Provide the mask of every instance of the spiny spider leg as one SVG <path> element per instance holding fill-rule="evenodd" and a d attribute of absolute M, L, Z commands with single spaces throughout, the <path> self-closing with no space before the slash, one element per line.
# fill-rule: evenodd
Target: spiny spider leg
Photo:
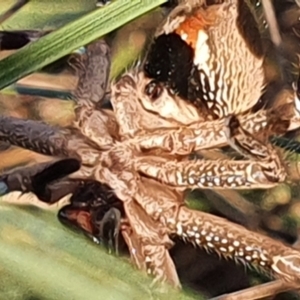
<path fill-rule="evenodd" d="M 77 86 L 74 92 L 74 95 L 77 101 L 79 107 L 84 106 L 88 108 L 93 108 L 103 100 L 107 87 L 108 83 L 110 67 L 110 48 L 103 39 L 97 40 L 86 46 L 86 52 L 78 57 L 81 68 L 78 69 L 78 74 L 79 78 Z"/>
<path fill-rule="evenodd" d="M 126 237 L 126 233 L 123 235 L 129 247 L 135 253 L 131 253 L 134 261 L 141 269 L 145 269 L 145 261 L 155 270 L 154 275 L 173 284 L 175 278 L 170 280 L 172 272 L 171 265 L 166 265 L 166 261 L 163 258 L 163 253 L 167 254 L 167 250 L 171 245 L 165 235 L 166 233 L 170 236 L 177 236 L 188 242 L 205 249 L 209 252 L 213 251 L 223 257 L 235 260 L 235 261 L 255 268 L 259 271 L 271 277 L 275 277 L 295 284 L 299 284 L 300 272 L 300 253 L 292 248 L 287 246 L 280 242 L 266 236 L 250 231 L 243 227 L 227 220 L 204 212 L 192 210 L 184 206 L 181 197 L 177 192 L 150 179 L 142 177 L 140 186 L 142 189 L 138 190 L 134 197 L 139 205 L 135 204 L 131 201 L 124 202 L 126 216 L 130 217 L 129 221 L 133 232 L 137 235 L 130 238 Z M 146 242 L 146 245 L 152 245 L 156 252 L 144 252 L 140 244 L 136 244 L 136 239 L 144 236 L 147 235 L 146 239 L 142 238 L 141 240 Z M 149 218 L 149 216 L 156 220 L 155 224 L 155 228 L 152 228 Z M 154 192 L 159 192 L 158 197 L 150 192 L 154 188 Z M 151 189 L 146 189 L 147 185 L 152 182 Z M 158 275 L 164 274 L 163 279 Z M 167 270 L 171 271 L 167 277 Z M 160 253 L 158 257 L 154 253 Z M 146 211 L 141 211 L 141 207 Z"/>
<path fill-rule="evenodd" d="M 117 197 L 123 202 L 125 213 L 129 226 L 125 226 L 122 231 L 123 236 L 129 249 L 133 262 L 141 269 L 150 274 L 154 275 L 157 280 L 170 282 L 174 286 L 178 287 L 180 286 L 173 262 L 167 250 L 173 245 L 166 232 L 164 225 L 157 223 L 157 217 L 159 217 L 160 208 L 160 204 L 164 202 L 164 205 L 169 205 L 172 209 L 179 205 L 169 200 L 174 198 L 173 193 L 164 188 L 157 189 L 157 185 L 156 181 L 147 180 L 136 175 L 135 172 L 128 168 L 125 162 L 132 159 L 124 157 L 125 153 L 120 144 L 120 150 L 111 153 L 114 160 L 112 165 L 106 165 L 110 162 L 110 158 L 105 156 L 101 159 L 106 166 L 100 164 L 95 168 L 94 173 L 95 178 L 100 182 L 104 182 L 109 185 L 114 191 Z M 144 189 L 153 191 L 154 195 L 154 200 L 147 193 Z M 141 203 L 145 205 L 137 205 Z M 158 211 L 154 212 L 155 208 Z M 150 217 L 149 212 L 152 214 Z"/>
<path fill-rule="evenodd" d="M 161 159 L 154 157 L 148 157 L 146 158 L 137 158 L 135 164 L 137 170 L 143 174 L 171 186 L 175 187 L 179 190 L 203 188 L 220 189 L 232 188 L 237 189 L 249 189 L 254 188 L 261 189 L 270 188 L 285 180 L 286 176 L 285 170 L 279 163 L 278 157 L 274 157 L 275 161 L 266 162 L 244 161 L 221 160 L 217 161 L 202 160 L 192 161 L 171 161 L 167 159 Z"/>
<path fill-rule="evenodd" d="M 79 56 L 78 61 L 80 66 L 79 71 L 79 80 L 74 94 L 77 101 L 77 106 L 75 110 L 76 118 L 74 124 L 83 134 L 89 138 L 100 147 L 107 149 L 112 146 L 114 140 L 118 135 L 118 125 L 112 112 L 107 110 L 99 109 L 103 101 L 108 85 L 111 57 L 110 49 L 104 40 L 97 40 L 86 46 L 86 54 Z"/>
<path fill-rule="evenodd" d="M 228 138 L 229 144 L 233 144 L 240 151 L 247 154 L 256 160 L 249 160 L 237 161 L 226 159 L 219 161 L 202 160 L 188 161 L 183 161 L 171 160 L 152 156 L 135 158 L 135 169 L 147 176 L 154 178 L 164 183 L 182 190 L 189 188 L 193 189 L 198 188 L 209 188 L 218 189 L 233 188 L 237 189 L 264 188 L 270 188 L 285 180 L 286 176 L 286 172 L 280 159 L 275 150 L 269 145 L 265 145 L 250 136 L 244 135 L 239 135 L 240 140 L 232 142 L 229 135 Z M 254 148 L 249 149 L 249 145 L 253 146 Z"/>
<path fill-rule="evenodd" d="M 155 218 L 161 224 L 162 228 L 168 228 L 167 234 L 171 236 L 174 235 L 179 237 L 188 242 L 205 249 L 209 252 L 213 251 L 223 257 L 235 260 L 237 262 L 253 267 L 269 276 L 285 280 L 290 282 L 299 283 L 300 273 L 300 252 L 290 247 L 286 246 L 282 243 L 266 236 L 250 231 L 243 227 L 227 220 L 204 212 L 192 210 L 182 205 L 180 199 L 176 192 L 164 187 L 157 182 L 153 185 L 156 192 L 160 186 L 161 190 L 159 196 L 164 196 L 168 195 L 168 198 L 162 198 L 158 210 L 156 206 L 157 199 L 149 192 L 153 189 L 145 189 L 146 184 L 150 183 L 152 180 L 143 177 L 142 181 L 145 185 L 141 185 L 144 189 L 143 193 L 135 196 L 136 200 L 139 196 L 138 202 L 147 212 L 151 210 L 149 206 L 152 206 L 152 212 L 157 209 Z M 171 210 L 169 201 L 170 202 L 176 204 Z M 133 225 L 140 220 L 135 220 Z M 156 225 L 157 230 L 160 226 Z M 163 272 L 162 268 L 159 272 Z M 139 215 L 139 213 L 133 216 Z"/>
<path fill-rule="evenodd" d="M 185 207 L 181 207 L 177 215 L 172 218 L 162 216 L 167 225 L 170 230 L 170 234 L 174 234 L 195 245 L 202 247 L 208 251 L 213 251 L 226 258 L 229 258 L 247 265 L 251 265 L 266 274 L 292 282 L 299 283 L 300 273 L 300 252 L 290 247 L 286 246 L 282 243 L 266 236 L 248 230 L 241 226 L 219 217 L 199 211 L 191 210 Z"/>
<path fill-rule="evenodd" d="M 242 128 L 239 121 L 237 117 L 233 115 L 227 118 L 225 122 L 226 126 L 225 134 L 227 138 L 228 144 L 239 153 L 246 157 L 254 160 L 267 161 L 272 160 L 270 159 L 277 156 L 276 151 L 268 145 L 269 144 L 265 140 L 261 141 L 256 138 L 251 134 Z"/>
<path fill-rule="evenodd" d="M 62 128 L 49 125 L 43 122 L 31 120 L 25 120 L 9 116 L 0 116 L 0 141 L 8 142 L 12 145 L 31 150 L 38 153 L 51 156 L 75 158 L 82 162 L 85 166 L 94 165 L 99 155 L 99 151 L 94 143 L 83 135 L 79 130 L 70 127 Z"/>
<path fill-rule="evenodd" d="M 160 148 L 173 154 L 186 155 L 194 151 L 223 147 L 227 145 L 227 139 L 224 133 L 226 129 L 223 119 L 196 123 L 183 127 L 171 129 L 167 129 L 163 128 L 154 130 L 150 132 L 138 133 L 134 136 L 134 140 L 142 149 L 149 149 Z M 254 134 L 260 133 L 267 130 L 267 127 L 270 123 L 269 111 L 262 110 L 252 114 L 239 116 L 239 119 L 242 127 L 246 129 L 249 133 Z M 291 120 L 280 120 L 278 116 L 277 122 L 280 122 L 280 126 L 279 131 L 274 131 L 274 134 L 278 134 L 278 136 L 272 136 L 271 141 L 272 144 L 277 145 L 285 149 L 293 151 L 298 151 L 298 141 L 291 145 L 286 145 L 280 136 L 287 131 L 300 127 L 300 118 L 296 117 Z M 292 104 L 288 106 L 292 109 Z M 287 108 L 286 104 L 284 108 Z"/>
<path fill-rule="evenodd" d="M 128 231 L 123 232 L 123 236 L 129 248 L 132 259 L 139 269 L 146 271 L 149 275 L 153 275 L 155 277 L 155 281 L 167 282 L 173 286 L 179 288 L 181 287 L 175 266 L 170 256 L 168 249 L 170 249 L 173 244 L 166 232 L 165 226 L 156 222 L 148 216 L 144 210 L 133 201 L 125 201 L 124 206 L 126 216 L 131 226 L 131 230 L 129 234 Z"/>

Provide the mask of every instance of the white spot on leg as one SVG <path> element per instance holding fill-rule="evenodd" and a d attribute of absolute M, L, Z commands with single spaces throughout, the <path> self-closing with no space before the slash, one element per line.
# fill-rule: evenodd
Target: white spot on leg
<path fill-rule="evenodd" d="M 194 185 L 195 183 L 195 179 L 191 177 L 188 177 L 188 181 L 190 185 Z"/>
<path fill-rule="evenodd" d="M 220 238 L 217 236 L 215 236 L 214 239 L 215 242 L 219 242 Z"/>
<path fill-rule="evenodd" d="M 234 247 L 239 247 L 240 243 L 239 241 L 234 241 L 233 244 Z"/>
<path fill-rule="evenodd" d="M 229 252 L 233 252 L 235 250 L 233 246 L 229 246 L 228 249 Z"/>
<path fill-rule="evenodd" d="M 213 181 L 215 182 L 213 183 L 217 186 L 220 186 L 221 182 L 219 177 L 215 177 Z"/>
<path fill-rule="evenodd" d="M 201 233 L 201 235 L 206 236 L 207 234 L 208 233 L 204 230 L 202 230 Z"/>
<path fill-rule="evenodd" d="M 176 174 L 176 183 L 180 186 L 184 185 L 183 177 L 182 176 L 181 172 L 177 171 Z"/>
<path fill-rule="evenodd" d="M 183 229 L 181 223 L 177 223 L 176 226 L 177 231 L 177 235 L 181 236 L 183 232 Z"/>
<path fill-rule="evenodd" d="M 268 259 L 262 252 L 260 255 L 260 259 L 264 261 L 268 261 Z"/>
<path fill-rule="evenodd" d="M 194 231 L 189 231 L 191 230 L 187 231 L 187 235 L 192 237 L 196 234 L 195 233 Z"/>

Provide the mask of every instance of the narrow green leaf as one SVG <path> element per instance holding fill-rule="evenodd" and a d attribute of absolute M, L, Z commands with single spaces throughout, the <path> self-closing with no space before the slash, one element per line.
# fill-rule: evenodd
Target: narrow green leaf
<path fill-rule="evenodd" d="M 96 0 L 53 0 L 49 1 L 31 0 L 15 14 L 2 24 L 0 24 L 0 30 L 53 30 L 65 25 L 70 22 L 75 20 L 89 12 L 96 9 Z M 2 0 L 0 7 L 0 15 L 7 11 L 11 6 L 15 4 L 17 0 Z"/>
<path fill-rule="evenodd" d="M 92 41 L 112 31 L 139 16 L 166 2 L 166 0 L 118 0 L 102 8 L 96 10 L 44 37 L 33 43 L 29 44 L 12 55 L 0 61 L 0 90 L 8 86 L 21 78 L 34 72 Z"/>
<path fill-rule="evenodd" d="M 47 300 L 54 299 L 116 299 L 120 300 L 139 299 L 158 299 L 162 300 L 173 299 L 190 300 L 195 298 L 190 294 L 178 292 L 168 287 L 164 294 L 151 286 L 152 279 L 134 268 L 129 262 L 124 259 L 110 255 L 100 246 L 94 244 L 80 235 L 68 230 L 59 222 L 54 214 L 34 208 L 26 209 L 3 204 L 0 204 L 0 274 L 1 278 L 0 291 L 0 299 L 43 299 Z"/>

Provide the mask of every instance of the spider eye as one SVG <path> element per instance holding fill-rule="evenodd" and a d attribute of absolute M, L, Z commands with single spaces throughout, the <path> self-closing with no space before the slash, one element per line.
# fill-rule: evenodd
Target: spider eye
<path fill-rule="evenodd" d="M 163 90 L 162 86 L 156 81 L 152 80 L 154 81 L 152 81 L 146 85 L 145 90 L 146 95 L 149 96 L 152 101 L 154 101 L 158 99 L 161 95 Z"/>

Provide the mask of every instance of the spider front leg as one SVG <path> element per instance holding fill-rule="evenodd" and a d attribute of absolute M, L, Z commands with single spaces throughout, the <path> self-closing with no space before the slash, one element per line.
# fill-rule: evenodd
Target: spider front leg
<path fill-rule="evenodd" d="M 72 128 L 61 128 L 49 125 L 43 122 L 31 120 L 25 120 L 13 117 L 0 116 L 0 141 L 8 142 L 9 144 L 31 150 L 46 155 L 60 157 L 71 157 L 77 159 L 86 165 L 93 165 L 99 156 L 99 151 L 93 142 L 87 138 L 76 129 Z"/>
<path fill-rule="evenodd" d="M 85 53 L 79 56 L 77 60 L 79 67 L 77 70 L 79 79 L 78 78 L 78 82 L 74 95 L 77 101 L 79 107 L 83 106 L 93 108 L 103 100 L 107 88 L 110 70 L 110 49 L 105 40 L 101 39 L 102 40 L 97 40 L 86 46 Z"/>
<path fill-rule="evenodd" d="M 59 180 L 79 170 L 80 168 L 80 161 L 70 158 L 72 159 L 66 159 L 38 164 L 36 165 L 17 169 L 10 172 L 0 175 L 0 181 L 2 182 L 3 190 L 2 195 L 14 191 L 20 191 L 24 193 L 32 192 L 42 201 L 51 204 L 60 200 L 61 198 L 74 190 L 74 183 Z"/>
<path fill-rule="evenodd" d="M 123 203 L 126 218 L 128 226 L 124 225 L 122 228 L 122 234 L 129 249 L 132 260 L 138 268 L 154 276 L 158 280 L 164 282 L 166 281 L 177 287 L 181 286 L 172 261 L 167 250 L 173 245 L 166 232 L 164 225 L 157 223 L 160 213 L 160 205 L 166 200 L 172 210 L 178 206 L 178 202 L 171 203 L 167 198 L 173 196 L 172 192 L 169 193 L 159 189 L 157 183 L 153 180 L 141 178 L 135 174 L 134 170 L 130 170 L 123 165 L 125 152 L 121 150 L 120 153 L 116 152 L 111 153 L 114 160 L 112 165 L 109 164 L 110 159 L 108 157 L 100 162 L 105 164 L 95 167 L 95 177 L 98 181 L 107 182 L 114 191 L 116 195 Z M 157 196 L 153 202 L 153 196 Z M 160 199 L 157 203 L 156 199 Z"/>
<path fill-rule="evenodd" d="M 270 188 L 285 180 L 286 176 L 286 172 L 280 159 L 275 150 L 271 145 L 266 145 L 256 139 L 249 133 L 243 130 L 239 125 L 233 127 L 234 119 L 230 117 L 226 125 L 228 129 L 225 132 L 228 143 L 241 153 L 249 157 L 250 160 L 237 161 L 226 159 L 219 161 L 200 160 L 192 161 L 171 161 L 163 158 L 153 157 L 140 157 L 136 159 L 135 164 L 136 170 L 159 181 L 182 190 L 188 188 L 207 188 L 220 189 L 229 188 L 240 189 L 263 188 Z"/>
<path fill-rule="evenodd" d="M 109 47 L 103 39 L 92 42 L 92 43 L 86 46 L 86 52 L 77 59 L 78 65 L 79 65 L 78 72 L 79 79 L 74 95 L 77 102 L 77 106 L 75 109 L 75 117 L 74 126 L 77 128 L 87 137 L 102 148 L 104 147 L 108 148 L 112 146 L 114 140 L 117 136 L 118 130 L 118 125 L 113 114 L 111 112 L 101 109 L 100 108 L 106 93 L 108 84 L 111 58 L 111 55 Z"/>

